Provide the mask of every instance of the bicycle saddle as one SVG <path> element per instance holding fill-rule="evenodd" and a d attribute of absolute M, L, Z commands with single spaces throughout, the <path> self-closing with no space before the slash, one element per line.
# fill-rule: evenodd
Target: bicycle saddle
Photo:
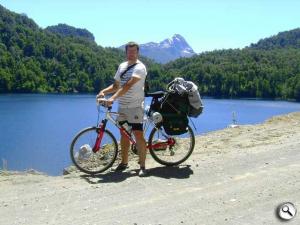
<path fill-rule="evenodd" d="M 145 97 L 149 97 L 158 98 L 162 97 L 166 94 L 165 93 L 164 91 L 155 91 L 157 92 L 147 93 L 146 92 Z"/>

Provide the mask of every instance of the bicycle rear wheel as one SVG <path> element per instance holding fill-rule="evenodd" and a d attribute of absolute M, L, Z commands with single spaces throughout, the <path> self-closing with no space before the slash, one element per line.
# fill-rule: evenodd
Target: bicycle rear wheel
<path fill-rule="evenodd" d="M 104 131 L 102 140 L 98 152 L 93 152 L 93 148 L 96 142 L 97 137 L 100 129 L 95 127 L 91 127 L 83 130 L 76 135 L 71 144 L 70 150 L 71 158 L 75 166 L 81 171 L 85 173 L 91 174 L 95 174 L 103 172 L 112 166 L 117 157 L 118 151 L 118 145 L 116 140 L 112 133 L 107 130 Z"/>
<path fill-rule="evenodd" d="M 179 135 L 167 135 L 164 130 L 162 126 L 153 129 L 150 134 L 148 143 L 149 145 L 149 149 L 150 153 L 154 159 L 159 163 L 163 165 L 170 166 L 178 165 L 187 160 L 192 153 L 194 149 L 195 139 L 193 131 L 189 125 L 186 133 Z"/>

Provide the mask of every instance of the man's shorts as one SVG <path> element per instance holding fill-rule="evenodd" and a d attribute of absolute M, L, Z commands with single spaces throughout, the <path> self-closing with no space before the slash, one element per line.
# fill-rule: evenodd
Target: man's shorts
<path fill-rule="evenodd" d="M 136 108 L 119 108 L 118 111 L 119 115 L 117 119 L 117 121 L 121 124 L 125 122 L 126 121 L 132 128 L 132 130 L 143 130 L 143 124 L 144 110 L 142 107 L 138 107 Z"/>

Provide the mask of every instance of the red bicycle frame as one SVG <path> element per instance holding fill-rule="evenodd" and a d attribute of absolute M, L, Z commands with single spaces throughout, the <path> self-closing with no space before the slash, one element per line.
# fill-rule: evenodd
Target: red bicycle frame
<path fill-rule="evenodd" d="M 99 151 L 105 128 L 106 127 L 107 119 L 103 119 L 99 126 L 98 132 L 99 131 L 94 145 L 92 150 L 95 154 L 98 150 Z M 151 145 L 147 144 L 146 147 L 148 150 L 151 146 L 151 149 L 163 149 L 167 147 L 168 146 L 172 146 L 176 143 L 175 142 L 174 138 L 168 137 L 167 141 L 156 143 Z M 122 126 L 118 124 L 120 123 L 115 123 L 115 124 L 119 129 L 121 133 L 127 137 L 131 144 L 135 145 L 136 143 L 136 141 L 132 138 L 131 134 Z"/>

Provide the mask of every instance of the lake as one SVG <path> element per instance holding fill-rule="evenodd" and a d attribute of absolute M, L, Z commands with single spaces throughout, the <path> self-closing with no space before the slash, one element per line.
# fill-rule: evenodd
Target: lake
<path fill-rule="evenodd" d="M 8 169 L 13 170 L 24 170 L 32 168 L 50 175 L 61 175 L 64 168 L 70 165 L 69 146 L 75 134 L 82 129 L 89 126 L 95 126 L 97 122 L 97 110 L 95 102 L 95 95 L 54 95 L 49 94 L 45 95 L 39 94 L 1 94 L 0 99 L 0 168 L 2 168 L 2 159 L 7 161 Z M 232 123 L 233 113 L 235 113 L 238 124 L 253 124 L 260 123 L 273 116 L 296 111 L 300 111 L 300 104 L 292 102 L 278 101 L 252 100 L 235 100 L 213 99 L 208 98 L 203 100 L 205 108 L 203 114 L 196 119 L 192 119 L 197 129 L 195 133 L 199 135 L 207 132 L 224 128 Z M 113 132 L 119 137 L 118 132 L 113 128 Z M 146 99 L 146 104 L 149 104 L 150 99 Z M 114 109 L 118 106 L 114 105 Z"/>

